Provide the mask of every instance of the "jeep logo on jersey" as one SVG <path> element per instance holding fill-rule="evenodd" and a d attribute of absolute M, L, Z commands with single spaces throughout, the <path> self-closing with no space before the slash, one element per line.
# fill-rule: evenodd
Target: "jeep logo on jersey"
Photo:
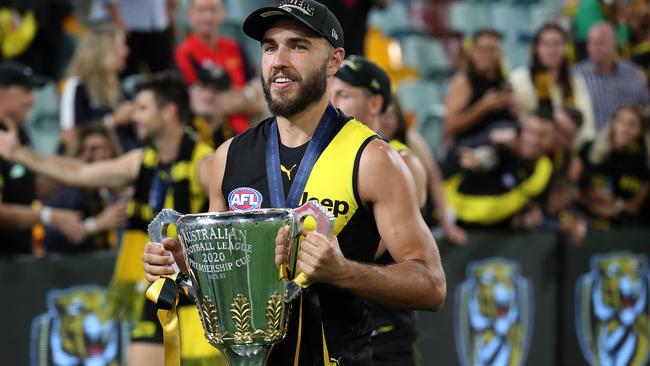
<path fill-rule="evenodd" d="M 253 188 L 245 187 L 240 187 L 230 192 L 228 196 L 228 201 L 230 210 L 235 211 L 247 211 L 260 208 L 262 204 L 263 199 L 261 193 Z"/>
<path fill-rule="evenodd" d="M 324 198 L 320 199 L 316 197 L 309 197 L 310 194 L 307 192 L 303 192 L 301 201 L 303 205 L 306 202 L 315 200 L 330 211 L 336 218 L 340 215 L 344 215 L 348 213 L 350 209 L 349 203 L 343 200 L 336 200 L 328 198 Z"/>

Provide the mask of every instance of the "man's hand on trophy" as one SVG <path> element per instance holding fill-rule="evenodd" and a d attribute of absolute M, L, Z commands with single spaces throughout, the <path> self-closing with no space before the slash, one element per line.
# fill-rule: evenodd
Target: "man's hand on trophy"
<path fill-rule="evenodd" d="M 162 276 L 174 274 L 174 270 L 171 264 L 177 263 L 182 272 L 187 273 L 187 267 L 184 260 L 180 242 L 174 239 L 167 238 L 162 240 L 162 244 L 150 242 L 146 244 L 144 253 L 142 259 L 144 263 L 143 267 L 148 281 L 153 282 Z"/>
<path fill-rule="evenodd" d="M 275 252 L 275 261 L 276 265 L 287 264 L 290 244 L 290 240 L 289 236 L 290 232 L 290 226 L 286 225 L 279 229 L 275 242 L 276 243 Z"/>
<path fill-rule="evenodd" d="M 335 284 L 347 277 L 345 269 L 348 261 L 342 254 L 337 238 L 333 235 L 328 237 L 316 232 L 306 232 L 305 239 L 301 242 L 300 251 L 298 257 L 298 266 L 311 280 Z"/>

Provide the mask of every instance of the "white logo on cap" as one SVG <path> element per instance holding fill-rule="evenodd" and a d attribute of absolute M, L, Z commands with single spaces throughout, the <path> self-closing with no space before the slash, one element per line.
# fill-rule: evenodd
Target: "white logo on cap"
<path fill-rule="evenodd" d="M 334 39 L 338 40 L 338 35 L 336 31 L 334 30 L 336 29 L 332 29 L 332 31 L 331 35 Z"/>
<path fill-rule="evenodd" d="M 347 59 L 343 61 L 342 66 L 347 66 L 353 70 L 353 71 L 357 71 L 360 69 L 361 65 L 354 61 L 349 59 Z"/>
<path fill-rule="evenodd" d="M 301 0 L 290 0 L 280 4 L 279 8 L 286 10 L 288 12 L 292 12 L 291 8 L 298 10 L 304 14 L 311 17 L 314 13 L 315 8 L 309 4 Z"/>

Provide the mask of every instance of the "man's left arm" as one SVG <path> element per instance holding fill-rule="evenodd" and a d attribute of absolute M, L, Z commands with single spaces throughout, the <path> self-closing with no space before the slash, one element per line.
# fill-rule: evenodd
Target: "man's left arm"
<path fill-rule="evenodd" d="M 361 157 L 358 182 L 360 198 L 372 208 L 381 238 L 396 263 L 385 266 L 360 263 L 344 258 L 335 237 L 327 238 L 319 234 L 311 232 L 306 235 L 306 239 L 302 242 L 298 265 L 306 275 L 316 281 L 329 283 L 335 286 L 351 290 L 361 297 L 393 307 L 429 310 L 438 310 L 444 302 L 446 294 L 445 277 L 436 243 L 430 231 L 422 219 L 416 199 L 414 182 L 400 156 L 383 141 L 376 140 L 368 144 Z"/>

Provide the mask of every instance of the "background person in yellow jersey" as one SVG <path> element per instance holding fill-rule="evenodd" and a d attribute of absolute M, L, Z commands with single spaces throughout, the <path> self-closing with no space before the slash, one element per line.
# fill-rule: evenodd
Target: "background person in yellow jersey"
<path fill-rule="evenodd" d="M 299 252 L 298 267 L 315 282 L 308 292 L 319 299 L 323 327 L 304 327 L 300 347 L 294 342 L 296 321 L 290 322 L 287 338 L 273 348 L 268 365 L 316 365 L 321 364 L 372 365 L 369 338 L 371 329 L 362 298 L 398 307 L 437 310 L 442 306 L 446 293 L 445 279 L 435 241 L 420 215 L 413 180 L 399 155 L 358 121 L 347 119 L 330 106 L 327 88 L 344 58 L 343 35 L 337 20 L 322 4 L 310 0 L 281 2 L 277 7 L 262 8 L 249 15 L 244 24 L 245 33 L 261 42 L 263 81 L 267 103 L 275 118 L 267 119 L 254 128 L 224 143 L 217 151 L 213 160 L 213 176 L 210 194 L 210 211 L 224 211 L 229 208 L 224 193 L 234 187 L 246 185 L 263 193 L 263 207 L 270 207 L 268 180 L 283 173 L 264 169 L 265 141 L 271 127 L 276 126 L 280 152 L 307 145 L 315 134 L 320 134 L 329 124 L 318 124 L 321 118 L 341 126 L 331 140 L 346 140 L 348 134 L 364 132 L 364 143 L 338 158 L 341 162 L 358 159 L 357 169 L 348 178 L 353 184 L 349 194 L 358 212 L 365 211 L 368 215 L 363 219 L 357 217 L 360 226 L 345 225 L 337 236 L 326 237 L 308 232 Z M 175 259 L 183 271 L 187 271 L 179 243 L 174 240 L 163 240 L 164 248 L 155 244 L 147 245 L 143 258 L 149 281 L 172 272 L 171 265 Z M 310 174 L 306 187 L 313 183 L 310 178 L 317 176 L 331 184 L 320 184 L 322 190 L 334 190 L 344 183 L 336 173 L 323 179 L 319 164 L 337 144 L 330 144 L 323 151 Z M 380 236 L 397 263 L 385 266 L 369 264 L 376 252 Z M 276 241 L 276 264 L 286 263 L 288 253 L 287 230 L 281 230 Z M 324 335 L 330 359 L 320 359 L 314 353 L 298 351 L 319 343 Z M 354 237 L 355 232 L 366 229 L 371 224 L 375 235 Z M 283 188 L 291 193 L 294 183 L 283 179 Z M 343 215 L 339 215 L 336 223 L 340 223 Z"/>
<path fill-rule="evenodd" d="M 363 56 L 351 55 L 345 59 L 336 73 L 331 86 L 331 103 L 345 114 L 362 122 L 375 131 L 379 133 L 380 125 L 380 117 L 387 109 L 391 101 L 391 89 L 389 77 L 381 68 Z M 421 207 L 426 199 L 426 173 L 420 160 L 407 149 L 401 148 L 395 148 L 405 162 L 415 181 L 418 202 Z"/>
<path fill-rule="evenodd" d="M 82 242 L 86 235 L 83 224 L 79 213 L 69 210 L 44 207 L 40 212 L 31 207 L 32 202 L 37 198 L 36 176 L 21 164 L 3 156 L 0 159 L 0 237 L 2 241 L 0 245 L 0 257 L 32 253 L 31 237 L 31 227 L 38 223 L 56 228 L 64 233 L 67 239 L 77 244 Z M 16 131 L 15 139 L 19 139 L 21 143 L 28 144 L 29 140 L 28 135 L 21 127 L 26 119 L 34 101 L 32 88 L 45 85 L 45 79 L 34 74 L 30 68 L 22 64 L 11 62 L 0 63 L 0 122 L 0 131 L 4 128 L 10 128 Z M 1 146 L 8 147 L 3 142 Z"/>

